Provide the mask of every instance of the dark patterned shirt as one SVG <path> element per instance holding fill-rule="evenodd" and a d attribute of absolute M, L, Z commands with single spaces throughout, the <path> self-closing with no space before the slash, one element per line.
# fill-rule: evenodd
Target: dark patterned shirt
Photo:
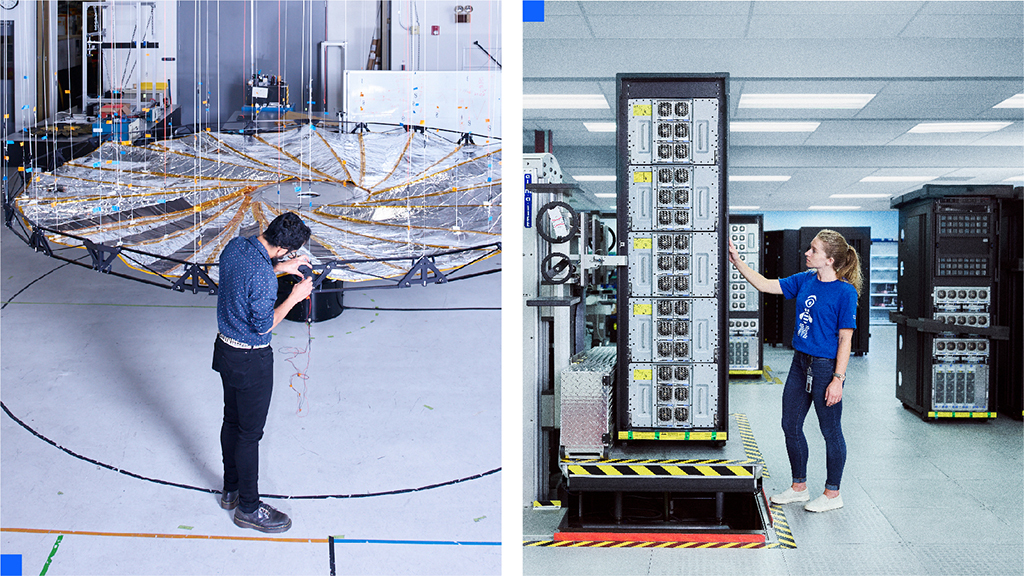
<path fill-rule="evenodd" d="M 278 283 L 269 254 L 256 236 L 233 238 L 220 255 L 217 307 L 218 328 L 221 333 L 228 337 L 253 346 L 261 346 L 270 343 Z"/>

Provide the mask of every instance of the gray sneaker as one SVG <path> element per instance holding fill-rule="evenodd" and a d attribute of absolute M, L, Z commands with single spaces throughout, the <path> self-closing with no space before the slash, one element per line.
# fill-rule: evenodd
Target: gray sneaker
<path fill-rule="evenodd" d="M 245 513 L 239 508 L 235 509 L 233 520 L 236 525 L 245 528 L 252 528 L 259 531 L 269 533 L 277 533 L 284 532 L 290 529 L 292 523 L 290 519 L 287 515 L 260 501 L 258 508 L 251 513 Z"/>

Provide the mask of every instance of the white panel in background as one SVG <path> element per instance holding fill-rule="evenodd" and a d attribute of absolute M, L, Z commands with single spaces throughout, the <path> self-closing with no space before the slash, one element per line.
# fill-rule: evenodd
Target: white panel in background
<path fill-rule="evenodd" d="M 346 99 L 346 120 L 358 122 L 376 122 L 428 127 L 500 137 L 501 74 L 497 72 L 422 72 L 396 71 L 353 71 L 345 71 Z"/>

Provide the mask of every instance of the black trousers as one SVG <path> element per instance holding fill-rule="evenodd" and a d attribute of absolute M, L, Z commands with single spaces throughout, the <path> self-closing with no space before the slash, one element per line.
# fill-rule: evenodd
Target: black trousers
<path fill-rule="evenodd" d="M 262 438 L 270 403 L 273 386 L 273 352 L 270 346 L 249 350 L 235 348 L 226 344 L 218 338 L 214 346 L 213 369 L 221 374 L 224 394 L 224 413 L 221 434 L 221 441 L 224 470 L 224 491 L 239 491 L 239 506 L 243 512 L 250 513 L 259 506 L 258 476 L 259 472 L 259 442 Z"/>

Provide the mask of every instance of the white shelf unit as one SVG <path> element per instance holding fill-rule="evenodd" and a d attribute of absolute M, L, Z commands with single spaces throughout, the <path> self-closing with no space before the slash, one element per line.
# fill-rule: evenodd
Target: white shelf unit
<path fill-rule="evenodd" d="M 896 309 L 896 304 L 898 269 L 898 242 L 894 239 L 873 239 L 871 252 L 869 297 L 870 305 L 870 321 L 871 325 L 880 324 L 890 324 L 888 312 Z"/>

